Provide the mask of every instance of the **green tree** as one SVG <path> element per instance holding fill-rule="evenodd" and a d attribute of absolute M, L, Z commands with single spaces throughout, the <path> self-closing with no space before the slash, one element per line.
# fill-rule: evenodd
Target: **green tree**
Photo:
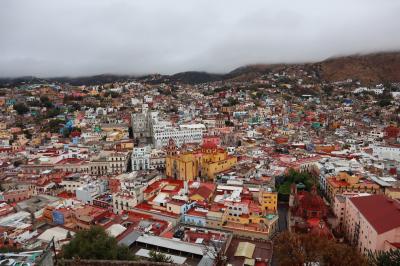
<path fill-rule="evenodd" d="M 313 178 L 311 173 L 307 172 L 299 172 L 293 169 L 289 169 L 288 173 L 284 176 L 283 181 L 284 182 L 276 183 L 276 187 L 281 198 L 285 198 L 290 194 L 290 190 L 291 184 L 300 184 L 300 183 L 304 184 L 307 191 L 310 191 L 314 183 Z"/>
<path fill-rule="evenodd" d="M 53 105 L 50 100 L 47 96 L 41 96 L 40 99 L 41 102 L 44 107 L 51 108 L 53 107 Z"/>
<path fill-rule="evenodd" d="M 27 139 L 31 139 L 32 137 L 32 133 L 28 130 L 24 130 L 23 132 L 25 136 Z"/>
<path fill-rule="evenodd" d="M 386 251 L 368 252 L 368 261 L 370 265 L 375 266 L 399 266 L 400 264 L 400 249 L 391 249 L 393 250 Z"/>
<path fill-rule="evenodd" d="M 18 103 L 13 106 L 14 110 L 16 110 L 19 115 L 21 115 L 26 114 L 29 110 L 29 108 L 23 103 Z"/>
<path fill-rule="evenodd" d="M 69 243 L 63 246 L 62 251 L 62 258 L 67 259 L 79 258 L 82 259 L 90 259 L 113 260 L 134 260 L 135 256 L 131 252 L 127 246 L 118 245 L 117 240 L 113 237 L 109 236 L 102 227 L 96 226 L 92 226 L 89 230 L 79 231 Z"/>
<path fill-rule="evenodd" d="M 81 109 L 81 105 L 79 103 L 76 102 L 72 103 L 69 107 L 69 111 L 72 112 L 76 111 Z"/>
<path fill-rule="evenodd" d="M 391 100 L 389 99 L 381 99 L 378 103 L 379 106 L 381 107 L 385 107 L 391 104 Z"/>
<path fill-rule="evenodd" d="M 59 119 L 52 119 L 43 127 L 43 131 L 45 132 L 58 133 L 60 129 L 61 128 L 63 127 L 63 123 L 66 121 Z"/>
<path fill-rule="evenodd" d="M 229 106 L 227 107 L 232 106 L 233 106 L 239 103 L 240 102 L 236 99 L 232 97 L 228 97 L 230 98 L 227 98 L 227 102 L 224 103 L 223 106 Z"/>
<path fill-rule="evenodd" d="M 151 250 L 149 253 L 150 259 L 149 257 L 149 261 L 154 262 L 158 262 L 173 263 L 173 261 L 171 257 L 165 254 Z"/>
<path fill-rule="evenodd" d="M 228 120 L 225 121 L 225 126 L 230 127 L 234 126 L 234 123 L 232 121 Z"/>
<path fill-rule="evenodd" d="M 51 108 L 51 109 L 47 111 L 46 116 L 48 118 L 53 118 L 59 115 L 60 113 L 61 115 L 62 110 L 59 108 Z"/>
<path fill-rule="evenodd" d="M 19 160 L 15 161 L 14 161 L 13 165 L 15 166 L 13 167 L 18 167 L 23 164 L 23 161 Z"/>

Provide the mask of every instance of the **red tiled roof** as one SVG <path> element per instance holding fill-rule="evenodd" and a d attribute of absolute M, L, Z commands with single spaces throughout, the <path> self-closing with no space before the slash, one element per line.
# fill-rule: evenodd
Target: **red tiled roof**
<path fill-rule="evenodd" d="M 173 237 L 173 233 L 174 232 L 169 231 L 165 232 L 162 236 L 162 237 L 172 239 Z"/>
<path fill-rule="evenodd" d="M 57 162 L 57 164 L 79 164 L 85 161 L 82 160 L 77 158 L 66 158 L 64 159 L 63 159 Z"/>
<path fill-rule="evenodd" d="M 171 200 L 167 203 L 172 204 L 179 206 L 182 206 L 186 204 L 186 202 L 182 200 L 177 200 L 173 199 Z"/>
<path fill-rule="evenodd" d="M 373 195 L 369 196 L 361 197 L 356 197 L 350 198 L 350 200 L 360 212 L 379 234 L 389 231 L 395 228 L 400 227 L 400 203 L 394 200 L 390 199 L 383 195 Z"/>
<path fill-rule="evenodd" d="M 396 242 L 396 243 L 389 242 L 390 246 L 391 244 L 392 246 L 397 248 L 400 249 L 400 242 Z"/>
<path fill-rule="evenodd" d="M 216 149 L 217 147 L 218 146 L 214 143 L 210 141 L 206 142 L 202 145 L 202 148 L 207 149 Z"/>
<path fill-rule="evenodd" d="M 193 191 L 193 192 L 191 196 L 196 195 L 200 195 L 202 198 L 207 199 L 213 193 L 215 189 L 215 185 L 213 184 L 208 184 L 204 183 L 200 185 L 200 186 L 197 190 Z"/>
<path fill-rule="evenodd" d="M 215 203 L 213 202 L 210 207 L 210 211 L 218 212 L 222 210 L 221 209 L 225 208 L 225 205 L 223 204 Z"/>
<path fill-rule="evenodd" d="M 200 217 L 206 217 L 207 213 L 205 212 L 197 211 L 193 209 L 190 209 L 187 213 L 187 215 L 195 216 Z"/>
<path fill-rule="evenodd" d="M 75 193 L 69 193 L 65 191 L 64 191 L 60 193 L 56 196 L 67 199 L 71 198 L 75 198 L 76 197 Z"/>

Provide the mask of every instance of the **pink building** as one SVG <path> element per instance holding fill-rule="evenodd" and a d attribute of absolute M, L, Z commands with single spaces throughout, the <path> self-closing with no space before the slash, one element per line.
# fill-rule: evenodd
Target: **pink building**
<path fill-rule="evenodd" d="M 346 205 L 346 198 L 364 196 L 369 196 L 372 194 L 366 193 L 360 193 L 346 192 L 341 193 L 343 194 L 338 194 L 336 195 L 332 204 L 332 210 L 335 215 L 335 221 L 333 225 L 337 230 L 342 231 L 344 228 L 344 224 Z"/>
<path fill-rule="evenodd" d="M 203 145 L 212 145 L 216 146 L 220 144 L 221 140 L 220 137 L 216 136 L 204 136 L 203 139 Z"/>
<path fill-rule="evenodd" d="M 400 244 L 400 202 L 389 198 L 383 195 L 370 195 L 372 196 L 356 197 L 351 197 L 346 199 L 345 228 L 345 233 L 347 238 L 360 252 L 365 253 L 369 250 L 373 251 L 382 250 L 387 250 Z"/>
<path fill-rule="evenodd" d="M 0 195 L 0 201 L 3 201 L 8 203 L 12 203 L 22 201 L 28 199 L 32 196 L 33 192 L 32 190 L 24 189 L 18 189 L 14 190 L 11 190 L 3 192 Z"/>

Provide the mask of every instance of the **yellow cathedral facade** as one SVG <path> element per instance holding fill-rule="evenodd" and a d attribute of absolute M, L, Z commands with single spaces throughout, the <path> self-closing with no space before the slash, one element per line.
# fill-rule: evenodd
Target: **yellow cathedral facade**
<path fill-rule="evenodd" d="M 219 148 L 214 144 L 208 143 L 193 151 L 182 151 L 178 153 L 177 147 L 171 138 L 166 149 L 167 150 L 166 163 L 166 177 L 175 179 L 191 181 L 196 179 L 197 177 L 206 178 L 209 180 L 215 180 L 216 175 L 229 169 L 237 163 L 237 157 L 229 155 L 225 149 Z"/>

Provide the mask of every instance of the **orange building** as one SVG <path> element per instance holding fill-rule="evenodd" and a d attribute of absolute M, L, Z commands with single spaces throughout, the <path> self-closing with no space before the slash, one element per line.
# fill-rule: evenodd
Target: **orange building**
<path fill-rule="evenodd" d="M 331 152 L 337 150 L 337 149 L 336 145 L 332 145 L 334 144 L 330 145 L 316 145 L 315 147 L 315 151 L 318 152 L 330 153 Z"/>
<path fill-rule="evenodd" d="M 336 195 L 344 192 L 365 193 L 377 194 L 381 192 L 380 186 L 374 182 L 356 175 L 350 175 L 346 172 L 341 172 L 336 176 L 327 178 L 327 195 L 329 200 L 332 201 Z"/>

